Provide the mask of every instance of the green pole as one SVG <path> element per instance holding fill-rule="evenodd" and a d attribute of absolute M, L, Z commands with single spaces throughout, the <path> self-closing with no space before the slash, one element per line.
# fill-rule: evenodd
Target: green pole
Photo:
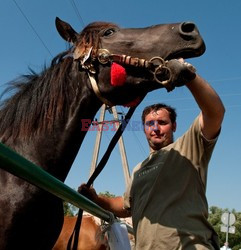
<path fill-rule="evenodd" d="M 44 190 L 49 192 L 54 195 L 94 215 L 106 221 L 110 221 L 113 215 L 88 199 L 71 188 L 39 167 L 18 154 L 4 145 L 5 144 L 0 143 L 0 168 L 1 168 L 13 174 Z"/>

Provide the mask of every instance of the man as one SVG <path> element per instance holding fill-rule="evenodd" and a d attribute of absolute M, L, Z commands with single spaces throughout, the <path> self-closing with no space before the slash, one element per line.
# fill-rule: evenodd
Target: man
<path fill-rule="evenodd" d="M 220 98 L 208 83 L 193 71 L 192 67 L 182 60 L 176 61 L 172 64 L 171 60 L 169 65 L 175 74 L 175 86 L 182 86 L 179 82 L 180 78 L 192 94 L 201 110 L 199 115 L 185 134 L 173 143 L 173 134 L 176 130 L 176 114 L 174 109 L 166 105 L 158 104 L 147 107 L 143 112 L 142 118 L 144 127 L 144 131 L 150 147 L 150 154 L 148 158 L 136 166 L 132 175 L 132 183 L 123 197 L 109 198 L 97 195 L 93 188 L 88 189 L 84 184 L 80 188 L 84 194 L 102 207 L 112 212 L 118 217 L 125 217 L 132 216 L 136 243 L 135 249 L 148 250 L 161 249 L 165 250 L 178 249 L 192 250 L 219 249 L 218 239 L 217 235 L 207 220 L 208 214 L 208 206 L 205 194 L 206 187 L 208 163 L 219 134 L 225 110 Z"/>

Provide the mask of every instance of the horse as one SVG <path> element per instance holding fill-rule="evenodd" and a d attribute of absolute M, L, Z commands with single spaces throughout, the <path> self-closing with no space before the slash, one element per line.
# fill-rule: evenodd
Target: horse
<path fill-rule="evenodd" d="M 84 213 L 82 219 L 81 227 L 80 230 L 79 235 L 79 239 L 78 250 L 108 250 L 109 248 L 107 237 L 102 233 L 101 226 L 101 220 L 98 218 L 89 214 Z M 76 223 L 77 217 L 75 216 L 71 217 L 69 216 L 65 216 L 64 219 L 64 223 L 60 234 L 52 250 L 62 250 L 67 249 L 68 242 L 73 230 Z"/>
<path fill-rule="evenodd" d="M 52 59 L 50 66 L 46 66 L 39 74 L 33 71 L 11 82 L 9 88 L 16 91 L 2 102 L 0 112 L 0 141 L 7 146 L 63 182 L 66 178 L 88 129 L 81 127 L 82 120 L 87 128 L 103 103 L 110 106 L 115 105 L 126 105 L 140 102 L 144 95 L 149 92 L 164 87 L 156 80 L 158 74 L 149 69 L 156 63 L 150 63 L 152 58 L 158 57 L 157 61 L 168 60 L 179 57 L 188 58 L 200 56 L 205 52 L 205 44 L 195 24 L 190 22 L 163 24 L 142 28 L 121 28 L 115 24 L 104 22 L 95 22 L 88 25 L 78 34 L 71 25 L 57 17 L 55 22 L 57 31 L 63 39 L 69 43 L 70 47 Z M 47 250 L 52 249 L 61 231 L 63 223 L 63 207 L 62 200 L 47 192 L 1 169 L 0 174 L 0 250 L 26 249 Z"/>
<path fill-rule="evenodd" d="M 105 234 L 102 222 L 100 219 L 88 213 L 84 212 L 83 214 L 81 226 L 79 234 L 79 242 L 77 250 L 109 250 L 110 248 L 108 243 L 108 239 Z M 68 242 L 73 230 L 76 223 L 77 217 L 75 216 L 69 217 L 71 216 L 64 216 L 64 223 L 60 234 L 58 239 L 55 244 L 52 250 L 63 250 L 67 249 Z M 123 218 L 121 220 L 130 226 L 132 226 L 132 222 L 131 218 Z M 134 246 L 134 236 L 129 233 L 130 244 Z"/>

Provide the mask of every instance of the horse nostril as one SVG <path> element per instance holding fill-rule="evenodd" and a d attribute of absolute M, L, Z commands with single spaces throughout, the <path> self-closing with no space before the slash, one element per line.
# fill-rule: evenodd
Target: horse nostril
<path fill-rule="evenodd" d="M 181 24 L 181 31 L 184 33 L 189 33 L 193 32 L 196 28 L 195 24 L 191 22 L 185 22 Z"/>
<path fill-rule="evenodd" d="M 191 22 L 184 22 L 180 24 L 179 29 L 180 34 L 186 39 L 188 40 L 192 39 L 195 36 L 197 29 L 195 24 Z"/>

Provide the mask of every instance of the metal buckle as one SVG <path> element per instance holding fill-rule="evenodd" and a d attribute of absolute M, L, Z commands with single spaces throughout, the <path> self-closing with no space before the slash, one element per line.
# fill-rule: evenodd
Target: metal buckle
<path fill-rule="evenodd" d="M 111 55 L 109 51 L 106 49 L 99 49 L 98 52 L 98 61 L 103 64 L 107 64 L 110 60 L 110 55 Z"/>

